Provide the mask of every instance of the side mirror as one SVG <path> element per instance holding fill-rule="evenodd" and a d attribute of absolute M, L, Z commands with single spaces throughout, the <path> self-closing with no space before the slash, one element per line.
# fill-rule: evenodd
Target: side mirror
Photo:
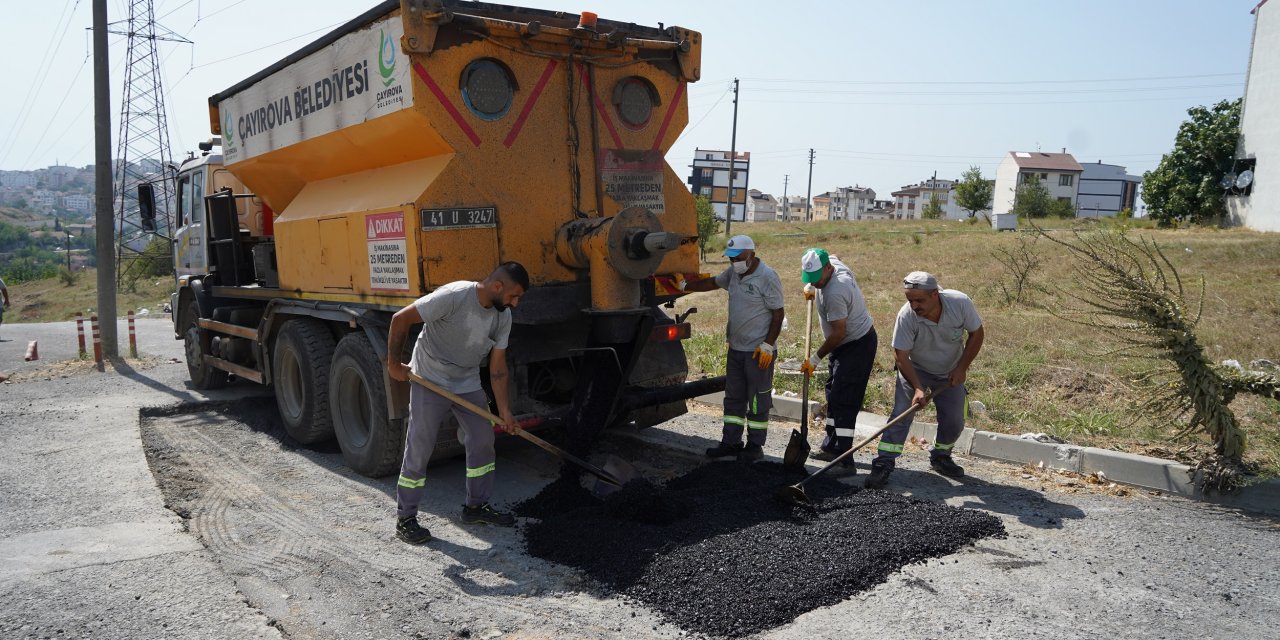
<path fill-rule="evenodd" d="M 141 225 L 144 230 L 150 232 L 156 231 L 155 220 L 155 202 L 153 184 L 144 182 L 139 184 L 137 190 L 139 213 Z"/>

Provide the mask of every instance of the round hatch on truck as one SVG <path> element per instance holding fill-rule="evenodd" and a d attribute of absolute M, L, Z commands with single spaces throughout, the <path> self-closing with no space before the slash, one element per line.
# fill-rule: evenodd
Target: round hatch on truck
<path fill-rule="evenodd" d="M 621 119 L 626 126 L 633 129 L 643 128 L 650 120 L 654 107 L 658 104 L 657 91 L 649 81 L 636 76 L 631 76 L 622 79 L 616 84 L 613 93 L 613 101 Z"/>
<path fill-rule="evenodd" d="M 472 113 L 485 120 L 496 120 L 506 114 L 512 103 L 516 86 L 512 74 L 504 65 L 493 59 L 483 58 L 472 62 L 463 70 L 460 80 L 461 92 L 466 105 Z"/>

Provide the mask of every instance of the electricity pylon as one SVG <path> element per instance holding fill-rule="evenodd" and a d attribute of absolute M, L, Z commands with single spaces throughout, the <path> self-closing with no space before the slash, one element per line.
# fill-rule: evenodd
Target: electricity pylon
<path fill-rule="evenodd" d="M 129 0 L 129 17 L 108 26 L 108 33 L 128 36 L 117 150 L 113 172 L 117 260 L 117 283 L 131 290 L 140 278 L 172 272 L 172 229 L 170 211 L 173 194 L 173 174 L 161 71 L 157 43 L 162 41 L 191 44 L 189 40 L 161 26 L 155 21 L 153 0 Z M 154 198 L 138 198 L 138 185 L 149 185 Z"/>

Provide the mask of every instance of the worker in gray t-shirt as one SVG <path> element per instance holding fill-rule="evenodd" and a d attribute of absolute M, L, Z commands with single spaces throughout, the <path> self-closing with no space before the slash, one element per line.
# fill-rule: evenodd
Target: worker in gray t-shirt
<path fill-rule="evenodd" d="M 826 434 L 818 451 L 811 454 L 816 460 L 831 461 L 852 447 L 857 415 L 862 408 L 878 344 L 878 338 L 863 295 L 851 269 L 837 258 L 820 248 L 811 248 L 802 255 L 801 264 L 806 299 L 815 297 L 824 339 L 801 369 L 811 376 L 823 359 L 829 359 L 829 374 L 824 387 L 827 401 Z M 843 463 L 846 468 L 855 469 L 850 456 Z"/>
<path fill-rule="evenodd" d="M 727 356 L 722 438 L 718 446 L 707 449 L 706 456 L 713 458 L 737 456 L 739 460 L 754 461 L 763 457 L 762 447 L 766 440 L 773 385 L 775 344 L 784 318 L 784 302 L 779 275 L 756 256 L 754 241 L 747 235 L 737 235 L 728 241 L 724 255 L 730 259 L 731 266 L 715 277 L 683 283 L 683 289 L 691 292 L 724 289 L 728 291 L 729 312 L 728 333 L 729 350 Z M 747 444 L 742 443 L 744 429 L 747 433 Z"/>
<path fill-rule="evenodd" d="M 967 402 L 967 390 L 964 385 L 969 367 L 977 355 L 984 341 L 983 323 L 971 299 L 960 291 L 941 289 L 935 276 L 918 270 L 905 276 L 903 286 L 907 301 L 897 315 L 892 342 L 898 371 L 896 380 L 894 415 L 900 415 L 913 405 L 924 408 L 926 388 L 934 390 L 932 400 L 937 410 L 938 430 L 930 455 L 931 467 L 946 477 L 963 477 L 963 469 L 952 460 L 951 452 L 964 427 Z M 865 484 L 867 488 L 880 488 L 885 485 L 905 442 L 911 423 L 909 418 L 882 434 L 872 471 Z"/>
<path fill-rule="evenodd" d="M 481 282 L 460 281 L 447 284 L 398 311 L 393 317 L 388 334 L 388 373 L 394 380 L 409 381 L 409 371 L 480 407 L 488 406 L 488 399 L 482 388 L 479 368 L 487 361 L 490 380 L 503 429 L 510 432 L 517 428 L 510 406 L 509 374 L 505 355 L 512 323 L 511 312 L 529 286 L 528 272 L 518 262 L 503 263 Z M 466 499 L 460 519 L 464 524 L 514 525 L 514 516 L 494 510 L 488 503 L 493 488 L 495 463 L 494 434 L 489 421 L 447 398 L 419 384 L 412 384 L 404 456 L 397 486 L 397 538 L 412 544 L 423 544 L 432 539 L 429 531 L 418 523 L 417 514 L 425 489 L 425 473 L 442 423 L 451 411 L 459 423 L 459 437 L 466 451 Z M 398 361 L 411 326 L 423 323 L 409 365 Z"/>

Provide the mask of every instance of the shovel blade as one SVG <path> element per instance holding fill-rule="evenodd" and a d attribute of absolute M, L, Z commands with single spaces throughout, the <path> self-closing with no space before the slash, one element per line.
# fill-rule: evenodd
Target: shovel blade
<path fill-rule="evenodd" d="M 774 495 L 776 499 L 788 504 L 799 506 L 808 506 L 813 504 L 801 486 L 797 485 L 790 485 L 778 490 Z"/>
<path fill-rule="evenodd" d="M 811 447 L 806 438 L 797 430 L 793 429 L 787 446 L 784 453 L 783 460 L 784 466 L 797 468 L 803 467 L 809 455 Z"/>
<path fill-rule="evenodd" d="M 628 462 L 610 453 L 606 458 L 600 469 L 611 476 L 611 480 L 617 480 L 616 484 L 609 480 L 588 471 L 586 475 L 591 479 L 591 486 L 587 487 L 595 496 L 602 497 L 620 490 L 622 486 L 639 477 L 638 471 Z"/>

